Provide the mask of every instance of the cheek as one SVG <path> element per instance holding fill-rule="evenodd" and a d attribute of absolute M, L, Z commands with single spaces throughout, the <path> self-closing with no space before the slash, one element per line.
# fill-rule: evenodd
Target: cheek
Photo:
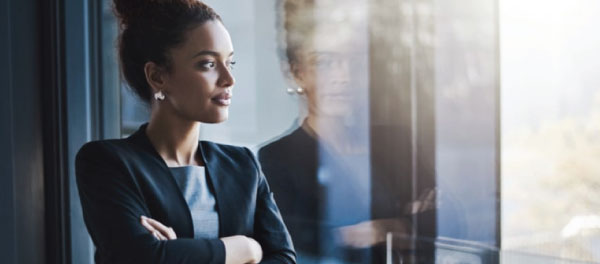
<path fill-rule="evenodd" d="M 317 94 L 325 92 L 333 86 L 332 82 L 335 78 L 332 78 L 331 72 L 327 70 L 323 70 L 319 71 L 315 71 L 315 72 L 311 81 L 312 81 L 313 93 Z"/>
<path fill-rule="evenodd" d="M 299 72 L 301 79 L 301 83 L 299 83 L 300 86 L 307 91 L 311 91 L 312 92 L 317 84 L 317 82 L 318 78 L 317 73 L 314 69 L 310 68 L 309 69 L 301 70 L 303 71 Z"/>
<path fill-rule="evenodd" d="M 176 83 L 177 89 L 183 97 L 197 95 L 204 96 L 208 96 L 212 91 L 214 82 L 210 81 L 215 78 L 210 73 L 200 72 L 189 72 L 185 74 L 180 75 Z"/>

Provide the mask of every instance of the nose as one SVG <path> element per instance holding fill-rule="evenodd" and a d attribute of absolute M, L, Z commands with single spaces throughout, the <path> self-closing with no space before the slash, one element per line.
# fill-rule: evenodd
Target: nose
<path fill-rule="evenodd" d="M 349 84 L 351 77 L 351 71 L 350 64 L 348 61 L 344 60 L 340 60 L 335 63 L 332 67 L 330 79 L 332 83 L 335 87 L 344 88 L 349 85 Z"/>
<path fill-rule="evenodd" d="M 230 87 L 234 85 L 235 83 L 235 79 L 231 71 L 231 69 L 225 66 L 223 66 L 219 74 L 219 78 L 217 84 L 220 87 Z"/>

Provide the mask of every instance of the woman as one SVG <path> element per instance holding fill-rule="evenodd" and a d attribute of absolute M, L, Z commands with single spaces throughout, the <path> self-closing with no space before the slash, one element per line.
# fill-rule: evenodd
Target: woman
<path fill-rule="evenodd" d="M 198 140 L 200 123 L 218 123 L 227 119 L 234 81 L 231 70 L 234 63 L 231 39 L 220 18 L 211 8 L 196 0 L 114 0 L 114 6 L 121 23 L 119 49 L 122 72 L 130 86 L 151 109 L 150 121 L 127 139 L 97 141 L 88 143 L 81 148 L 76 159 L 76 173 L 85 222 L 96 247 L 96 263 L 259 263 L 295 263 L 295 255 L 291 241 L 268 186 L 252 154 L 248 149 Z"/>
<path fill-rule="evenodd" d="M 410 234 L 412 227 L 409 219 L 412 214 L 430 210 L 435 197 L 433 192 L 428 192 L 420 198 L 418 208 L 407 211 L 408 201 L 394 200 L 392 195 L 382 192 L 382 183 L 371 180 L 368 110 L 369 48 L 365 1 L 337 1 L 279 0 L 279 15 L 278 26 L 280 54 L 284 71 L 293 87 L 289 92 L 297 94 L 301 98 L 306 115 L 299 127 L 263 146 L 259 151 L 260 163 L 276 197 L 285 222 L 288 227 L 298 254 L 298 261 L 302 263 L 320 263 L 325 260 L 329 263 L 384 263 L 386 235 L 390 232 L 397 234 Z M 389 214 L 373 219 L 372 211 L 384 211 Z M 406 243 L 394 243 L 395 248 L 407 248 Z"/>
<path fill-rule="evenodd" d="M 379 235 L 368 228 L 363 233 L 362 226 L 354 228 L 349 226 L 370 220 L 371 187 L 368 145 L 368 124 L 365 116 L 368 96 L 366 86 L 368 70 L 364 67 L 367 63 L 366 15 L 356 1 L 333 1 L 323 2 L 304 0 L 279 0 L 279 18 L 278 22 L 279 44 L 284 71 L 294 88 L 288 91 L 297 94 L 305 104 L 301 104 L 306 115 L 298 128 L 261 148 L 259 152 L 260 161 L 266 176 L 272 184 L 275 195 L 298 252 L 299 262 L 306 263 L 340 260 L 351 262 L 368 263 L 372 261 L 369 250 L 357 250 L 351 248 L 371 246 L 379 241 Z"/>

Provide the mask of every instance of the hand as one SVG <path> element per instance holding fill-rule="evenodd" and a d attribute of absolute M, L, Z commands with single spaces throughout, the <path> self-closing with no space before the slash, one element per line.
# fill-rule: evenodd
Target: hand
<path fill-rule="evenodd" d="M 440 195 L 440 191 L 435 188 L 429 188 L 425 189 L 417 199 L 417 200 L 412 201 L 405 206 L 404 210 L 405 214 L 410 215 L 421 213 L 426 211 L 431 210 L 436 208 L 436 197 Z"/>
<path fill-rule="evenodd" d="M 393 219 L 380 219 L 362 222 L 358 224 L 338 228 L 338 234 L 343 245 L 352 247 L 361 248 L 370 247 L 377 244 L 385 242 L 387 233 L 391 232 L 397 234 L 403 234 L 410 235 L 410 224 L 408 220 L 402 219 Z M 405 246 L 403 245 L 399 247 Z"/>
<path fill-rule="evenodd" d="M 158 221 L 155 220 L 144 216 L 141 216 L 140 221 L 143 226 L 159 240 L 172 240 L 177 239 L 176 233 L 174 231 L 171 227 L 168 227 L 164 225 Z"/>
<path fill-rule="evenodd" d="M 259 263 L 262 259 L 262 249 L 259 243 L 255 240 L 249 237 L 244 236 L 240 235 L 225 237 L 221 239 L 225 246 L 226 255 L 225 262 L 227 264 L 252 264 Z"/>

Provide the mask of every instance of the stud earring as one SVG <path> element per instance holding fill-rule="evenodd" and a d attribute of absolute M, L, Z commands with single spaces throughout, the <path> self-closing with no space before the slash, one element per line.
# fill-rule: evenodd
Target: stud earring
<path fill-rule="evenodd" d="M 286 92 L 291 95 L 296 94 L 300 94 L 298 95 L 304 94 L 304 89 L 300 87 L 296 88 L 288 88 L 287 87 Z"/>
<path fill-rule="evenodd" d="M 154 96 L 155 100 L 161 101 L 165 99 L 165 96 L 163 92 L 161 91 L 157 91 L 159 92 L 154 93 Z"/>

